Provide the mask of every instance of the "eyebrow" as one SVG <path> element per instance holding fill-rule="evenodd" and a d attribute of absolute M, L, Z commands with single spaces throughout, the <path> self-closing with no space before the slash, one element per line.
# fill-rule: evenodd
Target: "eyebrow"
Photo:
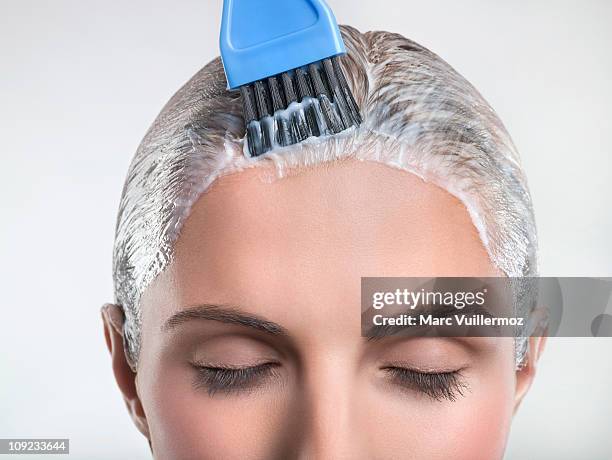
<path fill-rule="evenodd" d="M 288 336 L 287 330 L 280 325 L 257 315 L 246 313 L 236 306 L 212 304 L 202 304 L 196 306 L 190 307 L 171 316 L 162 326 L 162 331 L 167 332 L 185 323 L 195 320 L 210 320 L 223 323 L 234 324 L 246 327 L 272 335 L 279 336 Z"/>

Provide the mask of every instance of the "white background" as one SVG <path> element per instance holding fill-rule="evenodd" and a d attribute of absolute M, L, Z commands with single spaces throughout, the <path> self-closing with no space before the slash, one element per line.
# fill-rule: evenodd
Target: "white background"
<path fill-rule="evenodd" d="M 102 335 L 99 306 L 112 299 L 111 254 L 116 210 L 127 165 L 150 123 L 172 93 L 216 54 L 221 1 L 0 0 L 0 123 L 2 158 L 0 165 L 2 315 L 0 321 L 0 437 L 71 437 L 71 459 L 149 459 L 148 446 L 131 423 L 114 383 Z M 477 87 L 502 117 L 520 150 L 531 185 L 539 227 L 541 266 L 543 275 L 612 276 L 612 50 L 612 1 L 484 1 L 328 0 L 340 22 L 353 25 L 363 31 L 375 29 L 397 31 L 437 52 Z M 551 339 L 535 383 L 516 417 L 507 454 L 507 459 L 610 459 L 612 450 L 612 342 L 583 339 Z"/>

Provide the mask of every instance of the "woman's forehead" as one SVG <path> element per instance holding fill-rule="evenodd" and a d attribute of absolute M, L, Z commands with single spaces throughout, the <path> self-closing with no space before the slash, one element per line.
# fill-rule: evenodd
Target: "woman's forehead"
<path fill-rule="evenodd" d="M 271 182 L 264 181 L 256 170 L 248 170 L 218 179 L 217 183 L 195 203 L 175 247 L 175 262 L 189 261 L 189 270 L 194 271 L 201 262 L 203 270 L 229 274 L 240 269 L 240 265 L 250 266 L 249 271 L 258 271 L 257 265 L 293 265 L 304 271 L 322 261 L 315 271 L 320 272 L 335 264 L 337 269 L 366 273 L 375 271 L 380 274 L 389 271 L 389 265 L 404 274 L 424 275 L 485 276 L 481 271 L 493 272 L 493 266 L 468 212 L 463 203 L 446 191 L 410 173 L 372 162 L 361 162 L 356 160 L 308 170 L 296 175 Z M 232 261 L 228 272 L 227 261 Z"/>

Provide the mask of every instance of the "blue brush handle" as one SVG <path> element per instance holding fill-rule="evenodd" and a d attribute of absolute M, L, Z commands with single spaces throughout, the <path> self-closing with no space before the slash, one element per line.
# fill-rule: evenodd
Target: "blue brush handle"
<path fill-rule="evenodd" d="M 221 54 L 229 89 L 235 89 L 243 85 L 278 74 L 333 56 L 346 53 L 343 41 L 334 14 L 323 0 L 224 0 L 220 39 Z"/>

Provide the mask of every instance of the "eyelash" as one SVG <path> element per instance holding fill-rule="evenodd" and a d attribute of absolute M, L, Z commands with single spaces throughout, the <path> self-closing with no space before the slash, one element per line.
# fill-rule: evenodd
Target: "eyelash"
<path fill-rule="evenodd" d="M 254 366 L 240 368 L 194 365 L 198 372 L 198 377 L 195 383 L 197 388 L 205 388 L 211 397 L 217 392 L 230 393 L 255 388 L 267 378 L 276 374 L 276 368 L 280 364 L 272 362 L 269 362 Z"/>
<path fill-rule="evenodd" d="M 278 363 L 270 362 L 254 366 L 239 368 L 194 365 L 198 372 L 198 377 L 195 383 L 196 388 L 205 388 L 210 396 L 220 392 L 228 394 L 254 388 L 261 384 L 267 378 L 276 375 L 276 369 L 279 365 Z M 447 400 L 454 402 L 458 396 L 463 396 L 468 386 L 463 380 L 460 371 L 436 372 L 425 372 L 403 367 L 388 366 L 381 369 L 389 374 L 394 384 L 406 389 L 417 390 L 437 401 Z"/>
<path fill-rule="evenodd" d="M 463 396 L 468 386 L 464 381 L 460 371 L 436 372 L 425 372 L 403 367 L 397 367 L 389 366 L 383 368 L 391 377 L 395 384 L 405 388 L 419 391 L 437 401 L 447 400 L 454 402 L 458 396 Z"/>

